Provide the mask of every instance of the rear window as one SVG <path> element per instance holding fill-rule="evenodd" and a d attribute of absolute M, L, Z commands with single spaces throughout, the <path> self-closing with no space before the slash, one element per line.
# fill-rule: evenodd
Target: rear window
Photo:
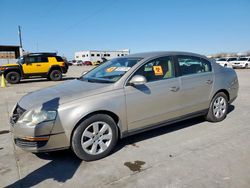
<path fill-rule="evenodd" d="M 55 57 L 58 62 L 63 62 L 64 60 L 63 61 L 62 57 L 58 56 L 55 56 Z"/>
<path fill-rule="evenodd" d="M 184 56 L 180 55 L 178 56 L 177 56 L 181 72 L 182 75 L 196 74 L 200 73 L 209 72 L 212 70 L 210 62 L 204 59 L 198 57 L 190 56 Z"/>

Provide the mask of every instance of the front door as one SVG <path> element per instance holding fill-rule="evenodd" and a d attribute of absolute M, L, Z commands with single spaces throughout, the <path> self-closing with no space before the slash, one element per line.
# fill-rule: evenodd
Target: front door
<path fill-rule="evenodd" d="M 25 63 L 21 66 L 23 66 L 23 70 L 24 74 L 42 74 L 47 73 L 48 69 L 48 59 L 47 57 L 37 56 L 30 56 L 25 58 Z"/>
<path fill-rule="evenodd" d="M 145 127 L 154 125 L 155 124 L 178 117 L 179 115 L 180 104 L 179 103 L 180 95 L 179 97 L 180 82 L 179 78 L 175 78 L 174 64 L 171 57 L 163 57 L 152 60 L 147 63 L 143 65 L 136 71 L 134 75 L 143 75 L 147 79 L 147 83 L 143 85 L 135 86 L 126 86 L 125 90 L 127 109 L 127 115 L 128 131 L 135 130 Z"/>

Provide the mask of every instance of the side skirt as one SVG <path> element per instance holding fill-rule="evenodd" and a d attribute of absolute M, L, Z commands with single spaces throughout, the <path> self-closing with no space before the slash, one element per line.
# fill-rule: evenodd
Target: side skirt
<path fill-rule="evenodd" d="M 202 116 L 207 114 L 208 110 L 209 109 L 206 109 L 204 110 L 192 113 L 182 116 L 175 118 L 162 122 L 156 123 L 157 124 L 148 125 L 144 127 L 136 129 L 133 129 L 129 131 L 124 131 L 121 136 L 121 138 L 123 138 L 139 133 L 147 131 L 161 127 L 172 124 L 189 119 L 193 119 L 191 118 Z"/>

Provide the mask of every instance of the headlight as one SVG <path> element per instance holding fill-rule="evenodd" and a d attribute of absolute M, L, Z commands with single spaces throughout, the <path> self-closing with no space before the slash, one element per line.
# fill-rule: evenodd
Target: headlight
<path fill-rule="evenodd" d="M 57 113 L 56 111 L 46 111 L 36 110 L 33 110 L 26 112 L 23 116 L 22 115 L 18 121 L 18 123 L 24 123 L 29 126 L 34 126 L 42 122 L 47 121 L 51 121 L 55 120 Z"/>

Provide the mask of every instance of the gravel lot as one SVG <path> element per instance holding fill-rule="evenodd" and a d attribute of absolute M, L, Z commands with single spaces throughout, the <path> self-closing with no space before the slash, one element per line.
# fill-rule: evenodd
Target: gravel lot
<path fill-rule="evenodd" d="M 230 112 L 225 120 L 219 123 L 209 123 L 200 118 L 193 119 L 129 137 L 120 141 L 113 154 L 101 160 L 92 162 L 85 162 L 78 160 L 70 150 L 38 155 L 26 152 L 14 146 L 11 133 L 9 133 L 9 118 L 11 110 L 16 102 L 25 94 L 39 89 L 58 84 L 60 82 L 54 82 L 41 79 L 24 81 L 20 84 L 16 85 L 10 85 L 6 88 L 0 88 L 0 187 L 29 187 L 33 186 L 38 187 L 55 187 L 59 186 L 66 187 L 165 187 L 190 187 L 194 188 L 199 187 L 235 187 L 240 188 L 244 187 L 249 188 L 250 184 L 250 85 L 250 70 L 236 70 L 239 78 L 240 86 L 239 96 L 230 108 Z M 67 77 L 64 77 L 64 81 L 79 76 L 86 70 L 92 68 L 83 66 L 81 67 L 70 67 Z"/>

